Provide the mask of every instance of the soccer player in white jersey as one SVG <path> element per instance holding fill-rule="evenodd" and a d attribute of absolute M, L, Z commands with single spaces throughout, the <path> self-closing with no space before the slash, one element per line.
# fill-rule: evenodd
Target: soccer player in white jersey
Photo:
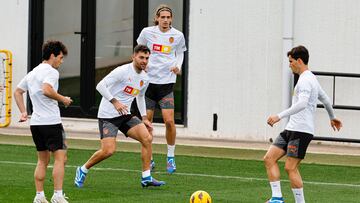
<path fill-rule="evenodd" d="M 267 202 L 274 203 L 279 203 L 284 202 L 282 195 L 280 184 L 280 171 L 277 162 L 279 159 L 286 155 L 285 168 L 288 175 L 296 203 L 305 203 L 302 179 L 298 168 L 302 159 L 304 159 L 307 148 L 314 135 L 314 120 L 317 101 L 320 100 L 324 105 L 330 119 L 330 125 L 335 130 L 340 130 L 342 124 L 340 120 L 335 117 L 332 106 L 328 97 L 321 87 L 315 76 L 308 68 L 308 64 L 309 54 L 307 49 L 303 46 L 297 46 L 287 53 L 292 72 L 299 75 L 299 79 L 294 89 L 294 93 L 291 107 L 276 115 L 273 115 L 268 118 L 267 122 L 271 127 L 285 117 L 290 117 L 285 129 L 276 139 L 273 144 L 269 149 L 264 157 L 264 161 L 268 177 L 272 191 L 272 198 Z"/>
<path fill-rule="evenodd" d="M 119 130 L 126 136 L 139 141 L 142 146 L 141 154 L 142 164 L 142 173 L 141 184 L 143 187 L 154 186 L 160 186 L 166 183 L 162 181 L 158 181 L 151 176 L 150 169 L 150 165 L 152 150 L 152 136 L 149 134 L 152 129 L 152 124 L 147 118 L 145 104 L 145 92 L 148 85 L 148 77 L 145 71 L 149 59 L 150 51 L 148 47 L 144 45 L 137 45 L 132 56 L 133 62 L 116 68 L 100 81 L 96 88 L 103 97 L 100 104 L 98 114 L 101 148 L 93 154 L 87 162 L 82 166 L 77 168 L 74 182 L 77 187 L 83 187 L 84 181 L 89 169 L 98 163 L 110 157 L 116 150 L 116 137 Z M 130 113 L 130 106 L 135 97 L 142 117 L 142 121 L 137 117 Z"/>
<path fill-rule="evenodd" d="M 146 45 L 151 49 L 152 53 L 150 57 L 148 69 L 148 74 L 150 81 L 149 87 L 146 92 L 146 106 L 148 119 L 152 122 L 155 109 L 158 105 L 161 111 L 166 130 L 166 138 L 168 151 L 167 156 L 167 172 L 171 174 L 176 171 L 175 156 L 175 147 L 176 131 L 174 117 L 174 99 L 173 90 L 176 79 L 176 75 L 181 73 L 181 69 L 186 48 L 184 36 L 181 32 L 171 26 L 173 14 L 171 8 L 166 5 L 160 5 L 155 12 L 154 22 L 155 26 L 144 28 L 141 32 L 137 40 L 137 43 Z M 152 168 L 156 166 L 152 159 Z"/>
<path fill-rule="evenodd" d="M 61 121 L 60 112 L 57 102 L 62 102 L 65 106 L 69 106 L 72 102 L 71 98 L 57 93 L 59 74 L 58 69 L 63 62 L 65 54 L 67 56 L 67 48 L 59 41 L 47 41 L 43 46 L 43 62 L 36 67 L 25 76 L 18 85 L 14 93 L 14 98 L 21 113 L 20 122 L 25 122 L 28 118 L 27 111 L 24 102 L 23 95 L 27 90 L 33 106 L 33 110 L 30 122 L 30 127 L 33 140 L 36 146 L 38 160 L 34 175 L 36 190 L 36 194 L 33 203 L 44 203 L 48 202 L 45 197 L 44 192 L 44 182 L 46 175 L 46 171 L 50 158 L 50 153 L 52 152 L 54 159 L 53 173 L 54 191 L 51 202 L 68 203 L 62 191 L 66 159 L 67 159 L 66 152 L 67 147 L 65 141 L 65 135 Z"/>

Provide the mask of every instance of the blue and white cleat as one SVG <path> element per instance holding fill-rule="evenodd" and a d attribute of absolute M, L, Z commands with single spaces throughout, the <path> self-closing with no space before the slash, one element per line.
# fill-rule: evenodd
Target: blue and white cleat
<path fill-rule="evenodd" d="M 151 160 L 150 167 L 151 172 L 155 171 L 155 164 L 154 160 Z"/>
<path fill-rule="evenodd" d="M 267 203 L 284 203 L 284 198 L 282 197 L 273 197 L 266 202 Z"/>
<path fill-rule="evenodd" d="M 76 171 L 76 175 L 74 181 L 76 187 L 81 188 L 82 188 L 86 177 L 87 173 L 83 172 L 80 167 L 77 167 Z"/>
<path fill-rule="evenodd" d="M 175 158 L 173 157 L 167 157 L 167 172 L 170 174 L 174 173 L 176 170 Z"/>
<path fill-rule="evenodd" d="M 156 186 L 160 186 L 165 185 L 165 182 L 163 181 L 158 181 L 154 178 L 151 177 L 153 176 L 149 176 L 141 179 L 141 183 L 142 187 Z"/>

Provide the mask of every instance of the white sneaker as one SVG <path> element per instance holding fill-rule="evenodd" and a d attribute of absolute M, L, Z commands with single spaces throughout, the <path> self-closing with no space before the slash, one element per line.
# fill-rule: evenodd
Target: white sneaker
<path fill-rule="evenodd" d="M 57 196 L 54 194 L 51 199 L 51 203 L 69 203 L 67 202 L 69 201 L 65 200 L 69 198 L 64 195 L 66 194 L 64 194 L 61 196 Z"/>
<path fill-rule="evenodd" d="M 49 203 L 46 199 L 45 197 L 41 197 L 35 196 L 34 201 L 33 199 L 33 203 Z"/>

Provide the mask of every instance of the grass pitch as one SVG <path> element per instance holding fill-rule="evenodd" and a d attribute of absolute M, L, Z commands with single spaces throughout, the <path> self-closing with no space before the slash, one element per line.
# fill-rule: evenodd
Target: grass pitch
<path fill-rule="evenodd" d="M 265 151 L 228 149 L 177 146 L 177 172 L 171 175 L 165 174 L 166 156 L 161 149 L 166 146 L 154 145 L 154 158 L 156 162 L 156 172 L 152 174 L 157 179 L 166 181 L 166 186 L 157 188 L 142 188 L 140 184 L 141 166 L 139 150 L 139 145 L 130 143 L 119 143 L 118 147 L 119 151 L 115 155 L 92 168 L 82 189 L 76 188 L 73 184 L 76 166 L 81 165 L 89 158 L 98 146 L 98 141 L 69 140 L 68 161 L 65 174 L 64 191 L 69 198 L 69 202 L 141 202 L 148 203 L 164 202 L 179 203 L 189 202 L 190 195 L 196 190 L 205 190 L 210 194 L 214 202 L 265 202 L 271 195 L 270 189 L 263 164 L 260 160 Z M 360 202 L 360 157 L 356 156 L 324 155 L 308 154 L 307 163 L 302 163 L 301 172 L 303 177 L 305 195 L 307 202 Z M 0 145 L 0 202 L 32 202 L 35 193 L 33 174 L 36 163 L 36 150 L 32 145 L 30 137 L 6 136 L 0 136 L 0 143 L 8 143 Z M 294 202 L 293 197 L 285 171 L 282 169 L 282 191 L 287 202 Z M 48 199 L 52 196 L 52 186 L 51 169 L 49 167 L 45 184 L 45 192 Z M 9 144 L 11 139 L 14 144 Z"/>

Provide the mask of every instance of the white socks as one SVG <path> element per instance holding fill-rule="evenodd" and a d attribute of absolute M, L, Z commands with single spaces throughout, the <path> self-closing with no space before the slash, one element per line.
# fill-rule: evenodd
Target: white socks
<path fill-rule="evenodd" d="M 58 197 L 62 197 L 63 195 L 63 190 L 54 190 L 54 195 Z"/>
<path fill-rule="evenodd" d="M 174 157 L 175 155 L 174 156 L 175 149 L 175 145 L 167 145 L 168 150 L 167 157 Z"/>
<path fill-rule="evenodd" d="M 142 178 L 146 178 L 145 177 L 151 176 L 150 170 L 145 170 L 147 171 L 143 171 L 142 174 Z"/>
<path fill-rule="evenodd" d="M 295 202 L 298 203 L 305 203 L 303 188 L 292 188 L 293 194 L 294 194 Z"/>
<path fill-rule="evenodd" d="M 282 197 L 281 187 L 280 185 L 280 181 L 273 181 L 275 182 L 270 182 L 270 184 L 272 192 L 272 197 Z"/>
<path fill-rule="evenodd" d="M 36 194 L 37 197 L 45 197 L 44 191 L 37 191 Z"/>
<path fill-rule="evenodd" d="M 84 164 L 81 168 L 81 171 L 85 172 L 83 173 L 88 173 L 89 169 L 86 168 Z"/>

